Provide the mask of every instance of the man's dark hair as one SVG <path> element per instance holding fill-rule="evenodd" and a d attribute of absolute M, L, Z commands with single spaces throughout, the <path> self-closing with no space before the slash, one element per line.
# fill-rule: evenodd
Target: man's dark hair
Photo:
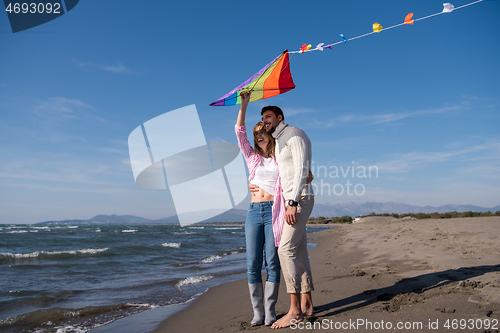
<path fill-rule="evenodd" d="M 277 118 L 280 114 L 282 117 L 282 121 L 284 121 L 284 115 L 282 109 L 277 106 L 266 106 L 262 108 L 261 114 L 262 116 L 264 112 L 268 111 L 272 111 L 275 115 Z"/>

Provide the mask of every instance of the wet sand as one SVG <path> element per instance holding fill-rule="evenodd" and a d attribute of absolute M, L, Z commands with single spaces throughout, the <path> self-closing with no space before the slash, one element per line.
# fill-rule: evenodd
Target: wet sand
<path fill-rule="evenodd" d="M 315 287 L 313 294 L 315 314 L 293 328 L 305 332 L 326 330 L 344 332 L 500 332 L 500 216 L 490 217 L 416 220 L 375 217 L 353 224 L 309 234 L 309 242 L 319 244 L 309 251 Z M 246 279 L 213 287 L 181 311 L 162 322 L 155 332 L 211 332 L 270 331 L 269 326 L 250 327 L 252 312 Z M 282 281 L 277 308 L 278 318 L 287 312 L 290 302 Z M 280 331 L 290 331 L 290 327 Z"/>

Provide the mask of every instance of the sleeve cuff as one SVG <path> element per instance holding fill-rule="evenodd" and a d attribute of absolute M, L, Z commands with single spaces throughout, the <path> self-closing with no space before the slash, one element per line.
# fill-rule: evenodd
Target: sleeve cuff
<path fill-rule="evenodd" d="M 246 132 L 246 127 L 245 125 L 241 126 L 235 125 L 235 131 L 238 132 Z"/>

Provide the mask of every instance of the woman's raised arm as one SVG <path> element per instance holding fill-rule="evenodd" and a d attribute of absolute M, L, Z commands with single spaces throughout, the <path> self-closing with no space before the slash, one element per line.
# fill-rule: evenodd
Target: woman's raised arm
<path fill-rule="evenodd" d="M 250 92 L 246 94 L 241 94 L 241 104 L 237 120 L 236 124 L 237 126 L 241 126 L 245 125 L 245 116 L 247 107 L 250 100 L 250 98 L 251 92 Z"/>

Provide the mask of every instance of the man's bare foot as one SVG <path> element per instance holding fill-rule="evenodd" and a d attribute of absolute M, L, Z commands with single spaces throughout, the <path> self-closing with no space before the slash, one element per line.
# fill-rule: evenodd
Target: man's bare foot
<path fill-rule="evenodd" d="M 314 312 L 312 301 L 312 298 L 310 293 L 303 293 L 305 294 L 301 294 L 301 309 L 302 313 L 306 316 L 312 316 Z"/>
<path fill-rule="evenodd" d="M 313 304 L 308 302 L 306 303 L 301 304 L 301 308 L 303 315 L 308 316 L 312 316 L 314 312 L 314 310 L 312 305 Z"/>
<path fill-rule="evenodd" d="M 288 327 L 292 325 L 303 321 L 304 317 L 302 313 L 300 314 L 292 314 L 291 311 L 284 316 L 272 324 L 271 328 L 275 329 Z"/>

